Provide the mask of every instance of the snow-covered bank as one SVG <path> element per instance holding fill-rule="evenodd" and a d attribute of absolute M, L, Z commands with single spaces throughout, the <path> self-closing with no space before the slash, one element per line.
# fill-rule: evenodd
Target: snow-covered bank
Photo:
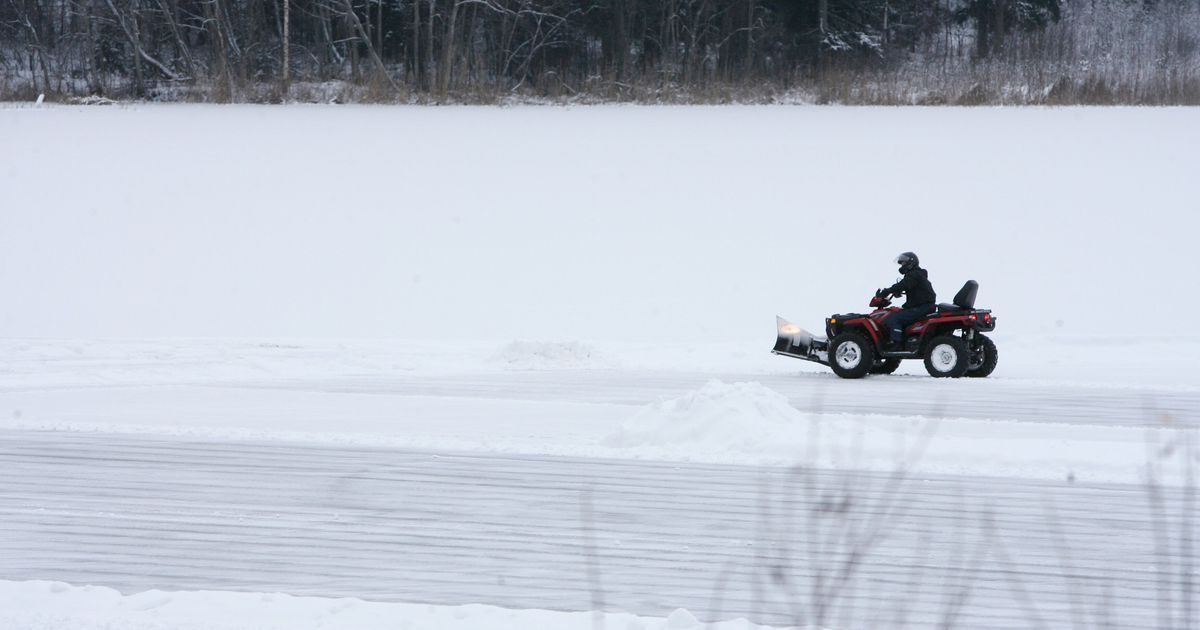
<path fill-rule="evenodd" d="M 1052 407 L 1040 422 L 955 417 L 953 408 L 920 417 L 902 407 L 890 413 L 829 413 L 838 391 L 814 389 L 811 382 L 793 400 L 758 382 L 724 383 L 688 373 L 652 373 L 646 390 L 631 390 L 613 373 L 568 371 L 543 376 L 544 389 L 527 393 L 506 391 L 518 382 L 505 377 L 492 381 L 479 376 L 482 388 L 458 389 L 463 381 L 429 378 L 410 383 L 382 380 L 260 382 L 244 386 L 225 384 L 60 388 L 0 393 L 0 429 L 132 433 L 224 440 L 274 440 L 332 445 L 772 466 L 808 465 L 820 468 L 889 471 L 902 467 L 917 473 L 981 475 L 1089 482 L 1141 483 L 1151 454 L 1178 440 L 1174 426 L 1121 426 L 1121 419 L 1098 416 L 1080 424 L 1055 423 Z M 905 376 L 854 383 L 865 395 L 887 397 L 907 386 Z M 1052 389 L 1019 389 L 997 391 L 1042 398 Z M 809 396 L 825 397 L 824 410 L 804 403 Z M 774 378 L 772 386 L 788 385 L 788 379 Z M 649 395 L 650 403 L 629 402 Z"/>
<path fill-rule="evenodd" d="M 179 592 L 149 591 L 126 595 L 101 586 L 74 586 L 60 582 L 33 581 L 25 582 L 0 581 L 0 626 L 7 630 L 456 630 L 527 630 L 533 628 L 552 628 L 556 630 L 592 630 L 597 627 L 633 630 L 771 630 L 767 627 L 739 619 L 701 625 L 689 611 L 680 608 L 666 618 L 645 617 L 622 613 L 562 612 L 539 610 L 512 610 L 485 605 L 443 606 L 424 604 L 369 602 L 352 598 L 334 599 L 292 596 L 284 594 L 222 592 L 216 591 Z"/>
<path fill-rule="evenodd" d="M 626 456 L 731 463 L 738 461 L 777 465 L 791 463 L 826 469 L 909 470 L 917 472 L 1133 483 L 1143 480 L 1147 456 L 1174 441 L 1173 430 L 1035 423 L 941 417 L 826 414 L 801 413 L 788 398 L 759 384 L 710 382 L 694 392 L 648 405 L 606 438 L 605 443 Z M 1181 484 L 1182 478 L 1167 480 Z"/>

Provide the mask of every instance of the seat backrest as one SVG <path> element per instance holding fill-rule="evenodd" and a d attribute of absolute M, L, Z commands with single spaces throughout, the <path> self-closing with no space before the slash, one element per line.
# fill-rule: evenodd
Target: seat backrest
<path fill-rule="evenodd" d="M 968 280 L 963 286 L 961 290 L 954 296 L 953 304 L 964 309 L 973 309 L 978 291 L 978 283 L 973 280 Z"/>

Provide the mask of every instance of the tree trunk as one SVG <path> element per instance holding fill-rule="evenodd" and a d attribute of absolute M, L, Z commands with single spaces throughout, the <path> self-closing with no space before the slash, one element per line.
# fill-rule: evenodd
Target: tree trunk
<path fill-rule="evenodd" d="M 194 78 L 196 74 L 195 64 L 188 45 L 183 37 L 176 18 L 176 6 L 168 6 L 164 0 L 157 0 L 158 5 L 176 42 L 177 47 L 183 60 L 189 76 Z"/>
<path fill-rule="evenodd" d="M 332 12 L 326 1 L 316 2 L 318 9 L 318 23 L 327 45 L 326 49 L 328 52 L 326 59 L 337 66 L 337 76 L 340 76 L 343 68 L 344 58 L 339 51 L 333 33 Z"/>
<path fill-rule="evenodd" d="M 614 58 L 616 66 L 615 78 L 619 82 L 623 82 L 626 77 L 629 47 L 628 32 L 626 21 L 627 8 L 625 0 L 619 0 L 616 4 L 616 30 Z"/>
<path fill-rule="evenodd" d="M 222 22 L 224 26 L 222 31 L 227 39 L 227 55 L 231 55 L 231 60 L 236 62 L 236 67 L 239 71 L 239 79 L 244 80 L 249 77 L 245 65 L 247 56 L 242 53 L 235 22 L 230 15 L 228 9 L 229 0 L 215 0 L 217 4 L 217 10 L 223 17 Z M 233 72 L 229 70 L 229 64 L 227 63 L 227 73 L 229 77 L 231 94 L 233 90 Z"/>
<path fill-rule="evenodd" d="M 890 41 L 890 30 L 889 26 L 890 20 L 890 2 L 885 0 L 883 8 L 883 49 L 885 56 L 887 52 Z"/>
<path fill-rule="evenodd" d="M 84 4 L 85 8 L 84 16 L 89 54 L 89 58 L 87 66 L 89 70 L 88 77 L 89 90 L 93 93 L 101 93 L 100 71 L 98 62 L 100 53 L 95 23 L 93 17 L 93 2 L 87 0 Z"/>
<path fill-rule="evenodd" d="M 211 25 L 211 38 L 216 48 L 215 52 L 218 69 L 218 75 L 217 79 L 220 83 L 226 81 L 227 75 L 227 58 L 223 36 L 221 32 L 219 12 L 213 10 L 213 2 L 206 2 L 205 7 L 208 14 L 208 20 Z M 223 102 L 227 100 L 230 95 L 224 93 L 218 89 L 217 98 L 219 102 Z"/>
<path fill-rule="evenodd" d="M 369 55 L 373 61 L 381 79 L 385 79 L 397 93 L 399 88 L 387 73 L 386 67 L 374 46 L 370 37 L 363 24 L 354 11 L 351 0 L 344 0 L 348 24 L 357 34 L 362 43 L 367 47 Z M 352 62 L 357 69 L 357 45 L 351 49 L 355 52 L 352 58 Z"/>
<path fill-rule="evenodd" d="M 991 49 L 988 53 L 1001 51 L 1006 32 L 1005 16 L 1008 0 L 992 0 L 994 4 L 994 25 L 992 29 L 992 34 Z"/>
<path fill-rule="evenodd" d="M 981 0 L 977 9 L 976 22 L 976 56 L 980 59 L 987 59 L 990 49 L 989 37 L 991 25 L 991 2 L 987 0 Z"/>
<path fill-rule="evenodd" d="M 135 94 L 139 97 L 145 96 L 145 79 L 142 64 L 142 49 L 138 25 L 137 12 L 137 5 L 131 2 L 130 9 L 130 14 L 128 22 L 131 30 L 129 37 L 134 50 L 135 78 Z"/>
<path fill-rule="evenodd" d="M 290 8 L 291 0 L 282 0 L 283 4 L 282 47 L 282 60 L 281 87 L 282 97 L 285 102 L 288 98 L 290 93 L 290 83 L 291 79 L 290 66 Z"/>
<path fill-rule="evenodd" d="M 421 82 L 423 74 L 421 70 L 420 25 L 421 25 L 420 14 L 420 0 L 412 0 L 412 6 L 413 18 L 411 26 L 412 32 L 409 44 L 410 52 L 410 67 L 411 77 L 410 84 L 417 88 L 422 88 Z"/>
<path fill-rule="evenodd" d="M 428 0 L 429 5 L 426 35 L 426 52 L 424 61 L 426 69 L 426 80 L 430 90 L 437 82 L 437 74 L 435 65 L 434 46 L 434 22 L 436 15 L 436 4 L 437 0 Z"/>
<path fill-rule="evenodd" d="M 744 78 L 749 78 L 753 74 L 754 62 L 753 38 L 754 32 L 755 0 L 748 0 L 747 5 L 747 19 L 746 42 L 745 58 L 743 72 Z"/>
<path fill-rule="evenodd" d="M 457 19 L 459 8 L 462 3 L 458 0 L 453 0 L 446 30 L 447 34 L 443 43 L 441 67 L 439 74 L 439 96 L 445 98 L 450 86 L 454 52 L 455 52 Z"/>
<path fill-rule="evenodd" d="M 351 81 L 356 84 L 360 83 L 359 52 L 359 48 L 358 44 L 352 41 L 347 41 L 348 52 L 351 68 Z M 347 9 L 347 13 L 342 22 L 342 26 L 347 34 L 352 30 L 349 14 L 353 13 L 353 9 L 349 7 L 351 0 L 346 0 Z M 369 42 L 369 34 L 367 37 Z"/>

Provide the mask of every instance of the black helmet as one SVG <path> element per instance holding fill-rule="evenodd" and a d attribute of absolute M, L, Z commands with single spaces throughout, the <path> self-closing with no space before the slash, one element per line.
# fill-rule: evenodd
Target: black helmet
<path fill-rule="evenodd" d="M 912 252 L 904 252 L 897 256 L 894 262 L 900 266 L 899 271 L 902 273 L 906 273 L 917 267 L 919 264 L 919 260 L 916 254 Z"/>

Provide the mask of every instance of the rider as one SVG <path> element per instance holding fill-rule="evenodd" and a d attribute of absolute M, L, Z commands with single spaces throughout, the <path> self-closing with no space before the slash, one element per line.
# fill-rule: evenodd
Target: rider
<path fill-rule="evenodd" d="M 904 329 L 918 320 L 936 311 L 936 294 L 928 278 L 927 271 L 920 267 L 917 255 L 912 252 L 904 252 L 895 259 L 903 278 L 889 288 L 880 290 L 884 295 L 891 294 L 897 297 L 907 294 L 907 299 L 902 309 L 884 319 L 892 345 L 896 346 L 902 342 Z"/>

